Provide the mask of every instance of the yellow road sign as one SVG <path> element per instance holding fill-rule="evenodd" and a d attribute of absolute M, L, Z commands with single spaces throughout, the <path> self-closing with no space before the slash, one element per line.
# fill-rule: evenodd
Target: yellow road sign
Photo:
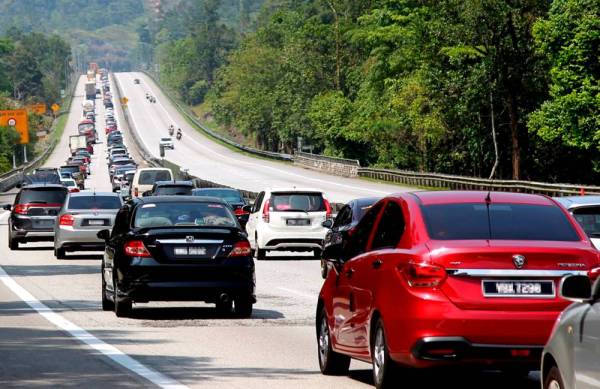
<path fill-rule="evenodd" d="M 29 112 L 38 114 L 42 115 L 46 113 L 47 109 L 46 105 L 44 104 L 31 104 L 30 106 L 29 104 L 26 108 Z"/>
<path fill-rule="evenodd" d="M 14 127 L 19 134 L 20 138 L 19 143 L 21 144 L 25 144 L 29 143 L 29 137 L 28 118 L 26 109 L 19 109 L 17 110 L 4 110 L 0 111 L 0 126 L 5 126 Z"/>
<path fill-rule="evenodd" d="M 60 111 L 60 106 L 58 104 L 54 103 L 51 107 L 52 110 L 55 114 L 59 109 Z"/>
<path fill-rule="evenodd" d="M 123 105 L 127 105 L 127 104 L 129 100 L 127 97 L 122 97 L 120 100 L 121 104 Z"/>

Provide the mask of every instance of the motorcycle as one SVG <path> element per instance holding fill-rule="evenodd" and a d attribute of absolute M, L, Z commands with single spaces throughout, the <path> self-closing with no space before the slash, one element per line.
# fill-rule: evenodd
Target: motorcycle
<path fill-rule="evenodd" d="M 176 138 L 177 140 L 181 140 L 182 138 L 182 132 L 178 132 L 176 136 Z"/>
<path fill-rule="evenodd" d="M 170 127 L 168 131 L 170 136 L 173 136 L 174 132 L 174 128 L 172 127 Z"/>

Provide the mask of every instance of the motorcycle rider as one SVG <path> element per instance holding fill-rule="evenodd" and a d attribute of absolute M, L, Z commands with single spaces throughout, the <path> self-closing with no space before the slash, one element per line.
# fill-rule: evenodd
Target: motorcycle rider
<path fill-rule="evenodd" d="M 178 128 L 177 133 L 177 138 L 179 141 L 182 137 L 182 132 L 181 128 Z"/>
<path fill-rule="evenodd" d="M 169 135 L 172 136 L 173 136 L 175 129 L 173 124 L 171 124 L 168 129 Z"/>

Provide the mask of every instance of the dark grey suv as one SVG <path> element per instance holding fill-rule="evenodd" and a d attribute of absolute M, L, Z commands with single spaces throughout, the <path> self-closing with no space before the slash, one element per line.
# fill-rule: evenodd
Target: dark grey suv
<path fill-rule="evenodd" d="M 11 210 L 8 226 L 9 234 L 9 248 L 16 251 L 19 247 L 19 243 L 42 241 L 54 241 L 54 227 L 58 213 L 63 205 L 69 190 L 62 185 L 52 184 L 40 184 L 38 185 L 28 185 L 22 188 L 15 198 L 15 202 L 12 206 L 8 205 L 4 207 L 7 210 Z"/>

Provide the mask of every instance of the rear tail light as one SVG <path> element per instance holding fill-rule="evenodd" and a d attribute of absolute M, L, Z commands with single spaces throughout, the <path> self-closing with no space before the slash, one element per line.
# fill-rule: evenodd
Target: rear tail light
<path fill-rule="evenodd" d="M 138 240 L 133 240 L 125 243 L 124 247 L 124 251 L 127 256 L 136 257 L 151 257 L 151 255 L 142 241 Z"/>
<path fill-rule="evenodd" d="M 409 286 L 417 288 L 434 288 L 439 286 L 446 280 L 447 276 L 445 268 L 435 264 L 411 262 L 406 265 L 402 271 L 409 285 Z"/>
<path fill-rule="evenodd" d="M 600 275 L 600 267 L 596 267 L 591 269 L 588 271 L 588 276 L 592 282 L 592 283 L 597 280 Z"/>
<path fill-rule="evenodd" d="M 74 224 L 74 216 L 70 214 L 63 214 L 59 219 L 59 225 L 62 226 L 73 226 Z"/>
<path fill-rule="evenodd" d="M 80 190 L 76 187 L 74 188 L 69 189 L 70 194 L 71 193 L 80 192 Z"/>
<path fill-rule="evenodd" d="M 247 241 L 241 241 L 236 243 L 229 255 L 229 257 L 241 257 L 250 256 L 251 254 L 251 247 L 249 242 Z"/>
<path fill-rule="evenodd" d="M 27 203 L 23 204 L 19 204 L 15 205 L 13 209 L 15 214 L 26 215 L 27 215 L 30 209 L 33 208 L 46 208 L 44 207 L 53 208 L 58 208 L 62 206 L 62 204 L 49 203 L 47 204 L 32 204 Z"/>
<path fill-rule="evenodd" d="M 331 219 L 332 215 L 332 208 L 328 200 L 326 199 L 324 199 L 324 203 L 326 212 L 326 219 Z"/>
<path fill-rule="evenodd" d="M 234 214 L 237 216 L 240 216 L 248 214 L 248 212 L 244 211 L 242 207 L 239 207 L 234 210 Z"/>
<path fill-rule="evenodd" d="M 139 196 L 139 191 L 137 187 L 135 188 L 134 189 L 134 196 L 137 197 Z"/>
<path fill-rule="evenodd" d="M 27 214 L 27 213 L 29 209 L 29 205 L 27 204 L 16 204 L 14 208 L 14 213 L 23 215 Z"/>
<path fill-rule="evenodd" d="M 270 222 L 270 212 L 269 208 L 270 202 L 271 201 L 267 200 L 264 205 L 262 217 L 265 222 L 268 223 Z"/>

